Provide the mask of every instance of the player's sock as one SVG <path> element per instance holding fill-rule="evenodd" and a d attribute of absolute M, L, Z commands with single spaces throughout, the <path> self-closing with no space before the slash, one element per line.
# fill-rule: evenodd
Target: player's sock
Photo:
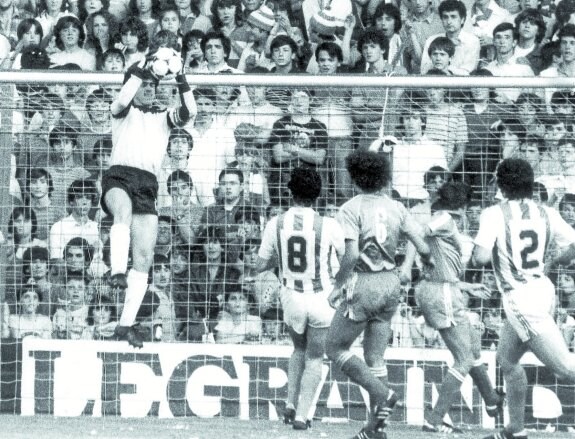
<path fill-rule="evenodd" d="M 288 390 L 287 405 L 293 407 L 297 407 L 300 393 L 300 386 L 305 365 L 305 351 L 298 349 L 294 349 L 289 361 L 288 372 Z"/>
<path fill-rule="evenodd" d="M 305 360 L 305 367 L 302 375 L 300 387 L 300 395 L 299 402 L 297 406 L 296 419 L 300 419 L 307 420 L 316 392 L 321 380 L 323 362 L 323 358 L 318 358 Z"/>
<path fill-rule="evenodd" d="M 458 396 L 458 394 L 465 377 L 462 373 L 452 368 L 450 368 L 443 381 L 439 393 L 438 399 L 434 408 L 428 419 L 429 423 L 436 425 L 442 424 L 444 417 Z"/>
<path fill-rule="evenodd" d="M 122 312 L 119 322 L 119 326 L 130 326 L 134 325 L 138 311 L 148 287 L 148 274 L 131 269 L 128 274 L 127 278 L 128 282 L 128 287 L 126 291 L 124 306 Z"/>
<path fill-rule="evenodd" d="M 127 269 L 130 245 L 130 229 L 128 225 L 120 223 L 112 224 L 110 231 L 110 257 L 111 273 L 112 275 L 120 273 L 124 274 Z"/>
<path fill-rule="evenodd" d="M 510 373 L 505 374 L 505 379 L 508 403 L 509 423 L 506 427 L 509 431 L 521 431 L 524 429 L 525 409 L 525 405 L 527 389 L 527 379 L 525 371 L 521 365 L 517 364 Z"/>
<path fill-rule="evenodd" d="M 475 362 L 469 373 L 478 389 L 487 406 L 496 406 L 499 402 L 501 397 L 495 390 L 488 375 L 487 368 L 483 362 L 479 359 L 475 361 Z"/>
<path fill-rule="evenodd" d="M 370 369 L 373 375 L 386 387 L 388 387 L 388 381 L 387 368 L 385 365 L 381 367 L 370 367 Z M 373 411 L 375 406 L 376 402 L 370 400 L 370 410 Z"/>

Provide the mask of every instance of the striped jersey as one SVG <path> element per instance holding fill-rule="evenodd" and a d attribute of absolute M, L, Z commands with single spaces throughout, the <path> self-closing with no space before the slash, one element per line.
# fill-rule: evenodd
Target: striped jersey
<path fill-rule="evenodd" d="M 544 276 L 544 266 L 548 249 L 552 243 L 560 248 L 565 247 L 575 242 L 575 230 L 564 221 L 556 210 L 537 204 L 528 198 L 521 200 L 506 200 L 497 205 L 485 209 L 481 214 L 479 231 L 475 239 L 475 245 L 492 250 L 492 263 L 499 290 L 505 292 L 518 288 L 530 281 Z"/>
<path fill-rule="evenodd" d="M 400 236 L 404 230 L 418 228 L 414 220 L 403 205 L 385 195 L 361 194 L 356 196 L 341 206 L 337 216 L 338 221 L 343 227 L 345 239 L 357 240 L 360 254 L 355 268 L 355 272 L 370 272 L 389 271 L 396 267 L 395 258 Z"/>
<path fill-rule="evenodd" d="M 259 253 L 262 259 L 268 260 L 275 256 L 278 258 L 281 283 L 286 287 L 301 293 L 316 293 L 333 289 L 333 280 L 335 275 L 330 262 L 334 251 L 341 256 L 345 250 L 345 243 L 342 230 L 338 223 L 332 218 L 322 217 L 311 208 L 299 207 L 292 207 L 285 213 L 277 217 L 272 218 L 265 228 Z"/>
<path fill-rule="evenodd" d="M 457 282 L 460 278 L 463 270 L 462 257 L 462 244 L 457 226 L 451 215 L 445 211 L 440 211 L 433 214 L 431 220 L 427 225 L 429 230 L 425 239 L 430 249 L 430 252 L 434 262 L 432 267 L 425 267 L 426 278 L 432 282 Z"/>

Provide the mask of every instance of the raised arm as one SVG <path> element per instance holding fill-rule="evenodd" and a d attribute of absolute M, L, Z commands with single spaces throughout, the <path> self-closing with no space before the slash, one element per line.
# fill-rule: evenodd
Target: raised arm
<path fill-rule="evenodd" d="M 187 81 L 186 74 L 181 73 L 176 76 L 176 79 L 180 97 L 180 107 L 176 110 L 174 121 L 175 125 L 180 126 L 186 125 L 189 120 L 195 117 L 197 110 L 195 99 L 192 90 Z"/>

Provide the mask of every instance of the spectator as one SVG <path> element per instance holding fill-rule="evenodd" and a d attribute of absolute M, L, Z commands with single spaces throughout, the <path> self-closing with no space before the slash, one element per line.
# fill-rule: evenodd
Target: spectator
<path fill-rule="evenodd" d="M 221 32 L 215 31 L 208 31 L 201 40 L 200 46 L 205 60 L 195 71 L 197 73 L 219 73 L 224 72 L 241 73 L 241 71 L 230 66 L 228 62 L 232 48 L 232 44 L 229 38 Z"/>
<path fill-rule="evenodd" d="M 172 279 L 169 259 L 166 255 L 155 254 L 153 264 L 151 271 L 151 280 L 149 290 L 154 292 L 158 299 L 158 306 L 151 317 L 151 322 L 143 322 L 143 326 L 152 325 L 151 332 L 154 341 L 172 342 L 176 340 L 176 335 L 180 332 L 180 327 L 179 323 L 176 319 L 174 300 L 172 296 Z"/>
<path fill-rule="evenodd" d="M 192 73 L 204 63 L 204 56 L 201 47 L 201 41 L 204 36 L 204 33 L 198 30 L 192 30 L 184 34 L 182 42 L 182 58 L 186 72 L 187 73 Z"/>
<path fill-rule="evenodd" d="M 440 88 L 429 88 L 427 91 L 427 104 L 425 108 L 426 117 L 425 136 L 429 139 L 441 145 L 448 163 L 448 170 L 452 173 L 460 168 L 464 157 L 466 146 L 468 142 L 468 136 L 466 119 L 460 106 L 454 104 L 451 97 L 452 93 Z M 434 74 L 441 75 L 440 71 L 429 70 L 428 74 Z"/>
<path fill-rule="evenodd" d="M 257 66 L 267 70 L 273 68 L 273 63 L 270 58 L 270 53 L 269 48 L 271 43 L 270 38 L 270 31 L 276 24 L 274 19 L 273 12 L 267 6 L 263 5 L 262 7 L 252 12 L 247 16 L 246 25 L 248 36 L 248 41 L 246 47 L 242 50 L 238 64 L 238 70 L 247 71 L 253 73 L 252 69 Z"/>
<path fill-rule="evenodd" d="M 232 68 L 237 68 L 240 55 L 246 46 L 248 39 L 248 32 L 243 22 L 241 0 L 216 0 L 211 4 L 211 9 L 213 20 L 213 31 L 220 32 L 230 40 L 231 46 L 227 61 Z"/>
<path fill-rule="evenodd" d="M 19 292 L 18 299 L 18 313 L 10 315 L 8 322 L 11 337 L 21 340 L 27 337 L 35 338 L 50 339 L 52 331 L 52 324 L 49 317 L 39 312 L 40 303 L 42 302 L 42 295 L 39 290 L 32 286 L 26 286 Z"/>
<path fill-rule="evenodd" d="M 250 306 L 253 299 L 246 293 L 242 291 L 231 291 L 225 294 L 225 302 L 224 310 L 219 317 L 215 330 L 215 338 L 218 343 L 232 343 L 259 342 L 262 335 L 262 322 L 260 317 L 250 314 Z"/>
<path fill-rule="evenodd" d="M 575 193 L 575 140 L 571 137 L 566 137 L 559 141 L 558 149 L 558 153 L 561 170 L 561 176 L 563 180 L 564 191 L 571 193 Z"/>
<path fill-rule="evenodd" d="M 528 61 L 531 68 L 535 75 L 539 75 L 543 68 L 542 42 L 545 36 L 546 30 L 546 24 L 545 19 L 541 13 L 536 9 L 530 8 L 524 10 L 518 14 L 514 21 L 519 37 L 515 49 L 515 53 L 518 58 L 524 58 Z"/>
<path fill-rule="evenodd" d="M 14 263 L 22 261 L 23 255 L 26 249 L 36 246 L 47 247 L 46 241 L 37 238 L 37 220 L 33 209 L 22 207 L 15 207 L 12 212 L 8 224 L 8 233 L 13 239 L 13 248 L 7 252 L 9 253 L 8 259 Z"/>
<path fill-rule="evenodd" d="M 541 159 L 544 146 L 544 138 L 531 134 L 527 134 L 524 141 L 519 146 L 518 153 L 519 151 L 519 157 L 524 159 L 529 162 L 534 172 L 535 179 L 538 179 L 543 176 L 541 166 Z"/>
<path fill-rule="evenodd" d="M 449 75 L 453 74 L 449 67 L 455 52 L 455 45 L 449 38 L 440 36 L 433 40 L 429 46 L 428 52 L 432 65 L 432 70 L 437 70 Z"/>
<path fill-rule="evenodd" d="M 328 150 L 327 155 L 328 165 L 333 168 L 333 173 L 330 177 L 335 187 L 336 197 L 343 199 L 350 199 L 353 193 L 353 187 L 348 173 L 339 171 L 345 168 L 345 160 L 347 156 L 353 149 L 352 138 L 353 122 L 350 112 L 351 91 L 344 89 L 325 89 L 319 88 L 315 90 L 317 105 L 314 112 L 317 119 L 326 126 L 328 137 Z M 343 59 L 343 54 L 340 46 L 333 42 L 323 42 L 317 46 L 315 54 L 319 69 L 319 74 L 326 75 L 337 75 Z"/>
<path fill-rule="evenodd" d="M 551 100 L 551 107 L 552 113 L 561 116 L 572 116 L 575 112 L 575 93 L 568 91 L 559 90 L 553 93 Z M 573 127 L 573 124 L 570 125 Z"/>
<path fill-rule="evenodd" d="M 33 209 L 37 220 L 37 235 L 39 239 L 46 241 L 48 238 L 50 229 L 52 225 L 63 217 L 61 206 L 56 206 L 52 203 L 51 196 L 54 189 L 52 179 L 48 171 L 42 168 L 33 168 L 26 172 L 25 189 L 25 204 Z"/>
<path fill-rule="evenodd" d="M 194 141 L 194 147 L 190 154 L 190 158 L 188 162 L 188 171 L 194 183 L 199 204 L 204 207 L 215 202 L 214 192 L 221 171 L 234 161 L 235 147 L 235 138 L 231 129 L 214 122 L 215 100 L 213 91 L 208 89 L 194 89 L 197 107 L 197 113 L 193 126 L 190 130 Z"/>
<path fill-rule="evenodd" d="M 564 267 L 560 267 L 559 273 L 557 279 L 558 309 L 566 309 L 571 313 L 575 308 L 575 267 L 571 265 Z"/>
<path fill-rule="evenodd" d="M 479 228 L 479 221 L 480 215 L 482 211 L 482 206 L 480 202 L 475 200 L 473 200 L 468 203 L 466 211 L 466 229 L 469 235 L 473 238 L 475 237 Z"/>
<path fill-rule="evenodd" d="M 51 259 L 62 259 L 64 255 L 64 247 L 72 238 L 77 237 L 83 238 L 91 245 L 95 245 L 99 238 L 98 224 L 90 219 L 88 215 L 91 208 L 97 204 L 97 193 L 95 185 L 92 181 L 86 180 L 75 180 L 68 190 L 68 203 L 72 213 L 67 217 L 55 223 L 52 227 L 50 233 L 50 251 Z"/>
<path fill-rule="evenodd" d="M 11 53 L 9 58 L 6 58 L 1 65 L 3 69 L 9 69 L 18 70 L 22 68 L 21 63 L 21 57 L 23 49 L 30 46 L 40 45 L 44 36 L 43 29 L 40 23 L 36 20 L 32 18 L 26 18 L 19 23 L 17 30 L 17 35 L 18 41 L 14 49 Z"/>
<path fill-rule="evenodd" d="M 102 178 L 103 174 L 110 166 L 111 151 L 113 147 L 111 137 L 103 137 L 95 143 L 92 149 L 93 151 L 91 161 L 93 164 L 93 170 L 90 176 L 90 179 L 95 182 L 98 194 L 100 194 L 102 189 Z"/>
<path fill-rule="evenodd" d="M 499 76 L 506 77 L 510 76 L 517 77 L 530 77 L 534 76 L 533 71 L 525 61 L 520 63 L 515 52 L 518 37 L 518 33 L 511 23 L 502 23 L 493 30 L 493 43 L 496 55 L 494 61 L 487 64 L 486 69 L 492 72 L 494 76 Z M 516 101 L 521 91 L 518 87 L 511 89 L 497 89 L 496 92 L 500 101 L 506 103 L 512 103 Z"/>
<path fill-rule="evenodd" d="M 104 88 L 98 88 L 89 94 L 86 100 L 86 117 L 83 118 L 83 125 L 80 130 L 80 134 L 78 137 L 78 146 L 84 160 L 84 165 L 88 167 L 93 167 L 94 163 L 92 157 L 94 153 L 93 148 L 97 141 L 110 137 L 112 127 L 110 106 L 112 102 L 112 97 Z"/>
<path fill-rule="evenodd" d="M 261 315 L 263 332 L 262 337 L 262 342 L 265 344 L 282 344 L 291 345 L 291 339 L 286 333 L 285 325 L 283 321 L 283 311 L 278 308 L 271 308 Z"/>
<path fill-rule="evenodd" d="M 391 347 L 410 348 L 415 346 L 419 343 L 413 341 L 412 333 L 417 334 L 417 330 L 416 327 L 418 324 L 415 319 L 412 308 L 404 301 L 402 301 L 397 308 L 395 313 L 391 320 L 391 324 L 392 338 L 390 342 Z"/>
<path fill-rule="evenodd" d="M 313 117 L 310 110 L 311 92 L 303 89 L 293 89 L 291 98 L 290 113 L 277 121 L 274 125 L 270 139 L 270 144 L 273 149 L 273 155 L 270 176 L 270 197 L 272 201 L 278 204 L 289 201 L 289 194 L 286 190 L 292 168 L 302 166 L 319 170 L 324 164 L 327 151 L 327 131 L 325 125 Z"/>
<path fill-rule="evenodd" d="M 489 350 L 496 350 L 498 344 L 500 332 L 503 325 L 502 312 L 501 308 L 498 306 L 485 306 L 483 309 L 483 322 L 485 329 L 482 338 L 482 349 Z"/>
<path fill-rule="evenodd" d="M 287 35 L 281 34 L 273 38 L 270 45 L 271 57 L 275 67 L 270 68 L 270 72 L 286 75 L 291 74 L 303 73 L 299 68 L 296 61 L 298 47 L 295 41 Z M 286 112 L 289 102 L 290 90 L 278 87 L 269 87 L 267 91 L 267 99 L 270 103 Z"/>
<path fill-rule="evenodd" d="M 177 43 L 177 52 L 181 47 L 181 43 L 183 35 L 181 29 L 181 23 L 179 14 L 177 8 L 172 4 L 164 7 L 160 13 L 159 20 L 159 25 L 156 32 L 150 41 L 152 41 L 162 32 L 170 32 L 170 34 L 175 35 Z M 154 54 L 157 49 L 151 43 L 150 48 L 150 52 Z"/>
<path fill-rule="evenodd" d="M 502 7 L 493 0 L 475 0 L 470 12 L 470 18 L 473 34 L 478 37 L 478 38 L 482 47 L 490 44 L 493 42 L 492 37 L 494 29 L 502 23 L 511 21 L 511 17 L 508 11 Z"/>
<path fill-rule="evenodd" d="M 32 286 L 38 291 L 39 297 L 41 297 L 39 310 L 43 314 L 50 315 L 50 309 L 55 303 L 56 297 L 52 292 L 52 284 L 50 275 L 49 256 L 48 248 L 42 247 L 31 247 L 23 253 L 23 266 L 24 284 Z"/>
<path fill-rule="evenodd" d="M 80 339 L 85 329 L 88 325 L 87 319 L 89 309 L 87 305 L 90 301 L 87 290 L 87 279 L 78 275 L 71 275 L 66 278 L 65 290 L 66 300 L 64 304 L 56 310 L 52 318 L 53 332 L 53 338 L 62 339 Z"/>
<path fill-rule="evenodd" d="M 121 72 L 125 70 L 126 64 L 124 55 L 121 50 L 116 48 L 112 48 L 105 52 L 102 57 L 102 70 L 105 72 Z M 103 88 L 109 93 L 115 96 L 119 90 L 111 89 L 116 91 L 111 93 L 110 87 Z"/>
<path fill-rule="evenodd" d="M 88 51 L 82 48 L 85 38 L 85 34 L 84 29 L 80 21 L 76 17 L 68 15 L 60 18 L 54 27 L 55 43 L 59 51 L 50 56 L 51 62 L 57 66 L 63 66 L 67 64 L 76 64 L 83 70 L 88 70 L 92 71 L 96 69 L 96 57 Z"/>
<path fill-rule="evenodd" d="M 439 6 L 439 14 L 444 28 L 445 34 L 433 35 L 427 39 L 422 51 L 422 55 L 420 73 L 425 74 L 432 66 L 428 53 L 428 48 L 432 41 L 438 36 L 447 36 L 455 44 L 456 48 L 451 64 L 451 70 L 454 74 L 461 75 L 467 75 L 472 71 L 476 69 L 479 61 L 480 45 L 479 39 L 474 35 L 463 30 L 463 26 L 467 16 L 467 10 L 464 3 L 459 0 L 443 0 Z"/>
<path fill-rule="evenodd" d="M 204 230 L 198 238 L 198 245 L 201 249 L 192 264 L 192 271 L 191 280 L 194 291 L 193 296 L 193 302 L 200 317 L 208 320 L 210 329 L 217 319 L 224 302 L 224 294 L 236 288 L 239 282 L 240 272 L 228 262 L 228 256 L 224 235 L 212 224 L 208 229 Z"/>
<path fill-rule="evenodd" d="M 110 0 L 78 0 L 77 3 L 78 11 L 77 15 L 81 22 L 85 24 L 87 18 L 91 15 L 101 11 L 107 11 L 110 4 Z"/>
<path fill-rule="evenodd" d="M 175 5 L 177 6 L 181 24 L 181 33 L 184 35 L 193 30 L 197 30 L 205 34 L 211 27 L 211 20 L 205 15 L 201 14 L 199 7 L 199 2 L 188 0 L 176 0 Z"/>
<path fill-rule="evenodd" d="M 537 94 L 522 92 L 518 97 L 515 103 L 515 109 L 519 117 L 520 122 L 522 123 L 526 131 L 526 134 L 534 135 L 542 137 L 545 135 L 545 126 L 542 120 L 545 110 L 544 102 Z"/>
<path fill-rule="evenodd" d="M 393 187 L 402 198 L 422 200 L 428 197 L 427 191 L 423 188 L 425 172 L 433 166 L 439 166 L 446 168 L 447 164 L 443 147 L 424 136 L 426 116 L 421 107 L 410 106 L 403 108 L 400 118 L 404 136 L 395 146 L 392 153 L 393 173 Z"/>
<path fill-rule="evenodd" d="M 94 275 L 91 269 L 91 265 L 94 258 L 94 249 L 92 245 L 90 245 L 86 239 L 79 237 L 74 237 L 68 241 L 64 249 L 64 271 L 63 276 L 76 275 L 80 275 L 86 278 L 90 282 Z"/>
<path fill-rule="evenodd" d="M 88 326 L 84 328 L 81 337 L 82 339 L 91 340 L 114 340 L 114 330 L 117 325 L 117 319 L 116 306 L 112 300 L 105 296 L 100 296 L 95 298 L 89 303 L 87 322 Z"/>
<path fill-rule="evenodd" d="M 551 176 L 561 175 L 561 165 L 559 159 L 559 142 L 568 135 L 566 119 L 556 116 L 549 116 L 545 118 L 545 145 L 542 158 L 542 172 L 547 175 L 553 175 Z"/>
<path fill-rule="evenodd" d="M 85 49 L 93 53 L 96 58 L 96 70 L 102 70 L 103 54 L 114 47 L 115 41 L 118 31 L 118 25 L 116 19 L 111 13 L 106 10 L 101 10 L 88 16 L 85 23 L 87 33 L 87 37 L 84 46 Z"/>
<path fill-rule="evenodd" d="M 375 10 L 374 19 L 375 28 L 383 32 L 384 36 L 388 39 L 389 45 L 386 61 L 395 69 L 396 67 L 401 66 L 403 61 L 402 46 L 402 41 L 399 33 L 400 33 L 402 27 L 402 23 L 400 11 L 393 3 L 380 3 Z"/>
<path fill-rule="evenodd" d="M 158 25 L 158 21 L 161 10 L 161 4 L 160 0 L 148 0 L 142 1 L 134 0 L 130 0 L 128 6 L 129 15 L 140 19 L 146 26 L 149 40 L 151 40 L 156 32 Z"/>
<path fill-rule="evenodd" d="M 146 53 L 149 43 L 148 33 L 146 25 L 137 17 L 129 17 L 120 23 L 119 30 L 120 43 L 116 44 L 116 47 L 122 51 L 125 59 L 125 66 L 128 68 L 137 63 L 145 59 Z"/>
<path fill-rule="evenodd" d="M 0 11 L 0 34 L 4 36 L 9 44 L 8 51 L 9 53 L 9 47 L 15 48 L 18 40 L 17 31 L 19 25 L 21 21 L 27 18 L 32 18 L 28 12 L 23 9 L 19 9 L 17 0 L 5 0 L 2 5 L 2 9 Z"/>
<path fill-rule="evenodd" d="M 411 75 L 420 73 L 420 69 L 424 46 L 427 39 L 434 35 L 443 32 L 442 22 L 433 2 L 425 0 L 408 0 L 404 3 L 400 3 L 402 7 L 407 7 L 408 11 L 404 16 L 403 25 L 400 33 L 400 37 L 403 44 L 403 65 Z"/>
<path fill-rule="evenodd" d="M 561 216 L 570 226 L 575 228 L 575 193 L 565 193 L 561 199 L 559 203 L 559 212 Z"/>
<path fill-rule="evenodd" d="M 571 77 L 575 76 L 575 51 L 572 46 L 575 46 L 575 24 L 568 23 L 559 32 L 558 36 L 560 44 L 560 48 L 561 60 L 558 65 L 550 67 L 540 72 L 539 76 L 547 78 L 564 77 Z M 550 87 L 544 89 L 545 103 L 550 106 L 551 96 L 557 89 Z M 550 107 L 547 109 L 550 111 Z"/>
<path fill-rule="evenodd" d="M 167 182 L 168 178 L 173 172 L 178 171 L 184 172 L 188 169 L 188 165 L 190 154 L 194 147 L 194 143 L 192 135 L 184 129 L 180 128 L 173 128 L 170 132 L 167 149 L 167 154 L 164 159 L 158 180 L 158 208 L 170 207 L 172 201 Z"/>

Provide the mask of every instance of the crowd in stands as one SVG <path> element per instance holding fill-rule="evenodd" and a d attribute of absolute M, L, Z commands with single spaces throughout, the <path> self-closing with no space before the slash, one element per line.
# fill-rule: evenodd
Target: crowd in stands
<path fill-rule="evenodd" d="M 139 320 L 149 340 L 239 343 L 289 343 L 283 323 L 279 292 L 282 281 L 276 271 L 255 272 L 255 262 L 265 222 L 290 206 L 286 177 L 296 165 L 320 170 L 324 187 L 318 211 L 334 217 L 339 206 L 355 194 L 345 169 L 345 156 L 354 149 L 372 149 L 388 156 L 393 166 L 393 196 L 405 203 L 421 224 L 430 219 L 430 202 L 439 186 L 448 179 L 463 180 L 471 186 L 469 206 L 459 225 L 469 256 L 481 209 L 497 201 L 493 175 L 498 162 L 505 157 L 524 157 L 533 166 L 537 180 L 537 201 L 557 208 L 570 225 L 575 226 L 575 141 L 573 130 L 575 91 L 559 89 L 522 89 L 420 90 L 218 86 L 194 89 L 198 115 L 185 128 L 173 128 L 159 180 L 159 227 L 148 297 Z M 241 74 L 380 75 L 575 77 L 575 0 L 397 0 L 83 0 L 1 0 L 0 5 L 0 68 L 81 71 L 122 72 L 165 45 L 181 51 L 185 73 Z M 110 218 L 100 208 L 101 174 L 108 166 L 113 143 L 111 105 L 120 87 L 68 84 L 54 85 L 31 84 L 14 86 L 13 105 L 12 210 L 2 248 L 6 287 L 1 312 L 1 337 L 35 337 L 69 339 L 112 339 L 123 292 L 108 287 Z M 419 271 L 415 269 L 393 323 L 393 347 L 442 346 L 438 333 L 426 325 L 412 296 Z M 496 346 L 503 315 L 491 270 L 466 273 L 468 280 L 483 283 L 494 291 L 491 300 L 470 302 L 470 316 L 486 350 Z M 557 319 L 571 348 L 575 347 L 575 266 L 561 267 L 554 275 L 558 293 Z M 178 99 L 176 85 L 158 85 L 157 108 L 174 107 Z"/>

